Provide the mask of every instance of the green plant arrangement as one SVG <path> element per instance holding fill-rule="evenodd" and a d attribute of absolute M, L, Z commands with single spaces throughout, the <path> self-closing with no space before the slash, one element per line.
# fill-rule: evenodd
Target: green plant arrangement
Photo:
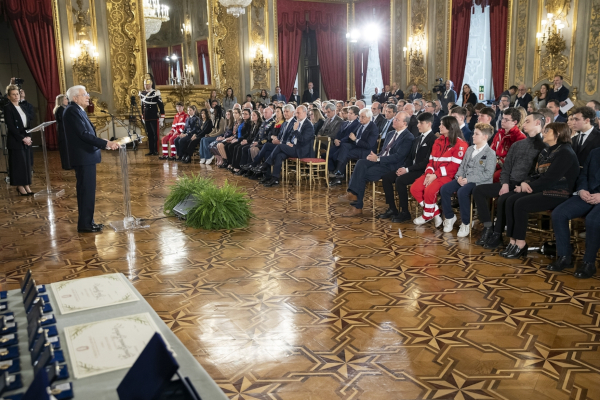
<path fill-rule="evenodd" d="M 248 225 L 250 218 L 254 216 L 250 209 L 251 200 L 246 196 L 247 194 L 226 181 L 221 188 L 211 185 L 206 185 L 202 190 L 194 191 L 194 195 L 199 204 L 188 213 L 186 221 L 186 225 L 197 229 L 201 228 L 211 230 L 242 228 Z"/>
<path fill-rule="evenodd" d="M 184 175 L 175 184 L 171 186 L 171 190 L 164 203 L 164 210 L 165 214 L 172 213 L 173 208 L 191 194 L 198 193 L 209 187 L 216 187 L 212 179 L 202 177 L 198 175 L 194 175 L 190 176 Z"/>

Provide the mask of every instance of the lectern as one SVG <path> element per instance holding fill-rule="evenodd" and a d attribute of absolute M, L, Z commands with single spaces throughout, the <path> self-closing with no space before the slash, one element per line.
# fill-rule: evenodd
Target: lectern
<path fill-rule="evenodd" d="M 45 128 L 55 123 L 57 121 L 49 121 L 41 124 L 36 127 L 26 131 L 28 134 L 40 131 L 41 133 L 41 138 L 45 170 L 46 182 L 46 189 L 41 191 L 34 194 L 34 199 L 51 198 L 58 198 L 63 196 L 65 192 L 64 189 L 58 190 L 52 190 L 51 185 L 49 174 L 47 151 L 46 147 L 45 138 Z"/>

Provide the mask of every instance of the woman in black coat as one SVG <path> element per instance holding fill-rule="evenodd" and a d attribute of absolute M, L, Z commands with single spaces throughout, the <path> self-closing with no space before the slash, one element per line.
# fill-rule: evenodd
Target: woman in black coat
<path fill-rule="evenodd" d="M 184 151 L 184 156 L 183 163 L 191 163 L 191 157 L 203 137 L 212 132 L 213 128 L 213 124 L 207 109 L 202 109 L 200 112 L 200 127 L 199 131 L 191 136 L 191 140 L 187 147 Z"/>
<path fill-rule="evenodd" d="M 11 186 L 16 186 L 19 194 L 23 196 L 34 195 L 30 188 L 32 173 L 32 153 L 31 149 L 32 141 L 30 135 L 26 132 L 26 128 L 29 122 L 25 111 L 19 105 L 20 96 L 19 89 L 16 85 L 9 85 L 6 90 L 10 103 L 4 108 L 5 120 L 8 132 L 8 138 L 7 143 L 9 158 L 9 177 Z"/>
<path fill-rule="evenodd" d="M 72 169 L 69 159 L 67 142 L 66 137 L 63 126 L 63 114 L 65 109 L 68 104 L 68 100 L 65 94 L 61 94 L 56 97 L 56 103 L 55 107 L 53 111 L 57 125 L 57 131 L 59 151 L 60 155 L 62 168 L 65 170 L 69 170 Z"/>
<path fill-rule="evenodd" d="M 477 97 L 468 84 L 464 84 L 463 87 L 463 92 L 461 93 L 462 103 L 462 107 L 464 107 L 469 103 L 473 105 L 474 107 L 477 103 Z"/>

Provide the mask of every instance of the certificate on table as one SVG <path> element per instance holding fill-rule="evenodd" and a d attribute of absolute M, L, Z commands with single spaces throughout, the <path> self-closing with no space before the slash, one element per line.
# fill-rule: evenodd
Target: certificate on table
<path fill-rule="evenodd" d="M 138 314 L 73 326 L 64 328 L 64 331 L 75 378 L 79 379 L 112 371 L 131 367 L 152 337 L 158 329 L 149 313 Z"/>
<path fill-rule="evenodd" d="M 134 292 L 125 280 L 122 274 L 115 273 L 59 282 L 51 284 L 52 289 L 59 307 L 61 314 L 65 314 L 125 303 L 139 300 Z"/>

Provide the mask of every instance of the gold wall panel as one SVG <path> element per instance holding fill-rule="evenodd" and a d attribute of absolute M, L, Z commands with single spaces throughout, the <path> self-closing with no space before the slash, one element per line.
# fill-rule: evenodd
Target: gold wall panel
<path fill-rule="evenodd" d="M 513 31 L 512 26 L 512 22 L 513 6 L 514 0 L 508 0 L 507 31 L 506 45 L 505 64 L 504 85 L 504 89 L 509 87 L 510 66 L 511 58 L 510 60 L 511 52 L 511 35 Z"/>
<path fill-rule="evenodd" d="M 435 32 L 435 78 L 441 77 L 445 78 L 445 65 L 444 61 L 445 55 L 445 46 L 446 42 L 445 37 L 447 33 L 444 29 L 444 25 L 446 21 L 446 6 L 447 0 L 436 0 L 435 5 L 435 17 L 437 25 Z"/>
<path fill-rule="evenodd" d="M 209 15 L 211 30 L 210 34 L 211 36 L 210 40 L 213 50 L 213 62 L 211 65 L 215 67 L 213 74 L 216 89 L 223 95 L 227 88 L 231 86 L 239 101 L 242 94 L 241 89 L 239 68 L 240 64 L 239 35 L 239 20 L 231 15 L 227 14 L 225 8 L 216 0 L 207 0 L 210 8 Z"/>
<path fill-rule="evenodd" d="M 69 49 L 65 55 L 70 55 L 72 46 L 77 42 L 74 34 L 76 31 L 76 23 L 78 15 L 82 15 L 89 25 L 89 32 L 92 37 L 92 44 L 98 48 L 98 42 L 96 21 L 95 4 L 94 0 L 86 0 L 87 4 L 80 0 L 76 0 L 77 7 L 74 7 L 71 0 L 66 0 L 67 22 L 69 37 Z M 77 71 L 76 68 L 72 68 L 74 85 L 84 85 L 89 92 L 102 93 L 101 84 L 101 74 L 97 59 L 96 64 L 95 73 L 92 74 L 87 71 L 90 68 L 87 68 L 83 71 Z M 68 60 L 73 64 L 73 60 L 68 56 Z M 91 64 L 87 66 L 94 68 Z"/>
<path fill-rule="evenodd" d="M 452 0 L 448 0 L 448 6 L 446 10 L 447 19 L 446 22 L 447 26 L 446 27 L 447 31 L 446 50 L 447 54 L 446 55 L 446 74 L 444 79 L 450 79 L 450 70 L 451 54 L 450 56 L 451 48 L 451 39 L 452 25 L 451 20 Z"/>
<path fill-rule="evenodd" d="M 407 26 L 407 37 L 414 35 L 424 35 L 424 48 L 420 56 L 415 57 L 411 59 L 407 68 L 407 88 L 413 84 L 419 85 L 426 89 L 428 84 L 427 79 L 427 63 L 426 65 L 428 36 L 427 34 L 428 26 L 428 0 L 412 0 L 408 2 L 408 14 L 410 17 L 410 22 Z"/>
<path fill-rule="evenodd" d="M 274 94 L 270 90 L 270 69 L 266 69 L 266 61 L 270 50 L 268 36 L 269 32 L 268 13 L 268 5 L 266 0 L 253 0 L 251 4 L 248 8 L 248 25 L 249 43 L 250 53 L 254 49 L 254 53 L 249 55 L 253 58 L 250 67 L 251 79 L 253 83 L 250 89 L 259 91 L 266 88 L 270 95 Z M 256 59 L 255 56 L 257 54 L 256 49 L 261 46 L 263 46 L 267 49 L 267 53 Z"/>
<path fill-rule="evenodd" d="M 589 95 L 593 95 L 597 93 L 600 57 L 600 0 L 593 0 L 591 6 L 588 34 L 587 52 L 585 84 L 585 93 Z"/>
<path fill-rule="evenodd" d="M 58 0 L 52 0 L 53 26 L 57 59 L 58 68 L 59 76 L 59 80 L 61 93 L 66 93 L 67 87 L 66 87 L 65 64 L 64 56 L 62 35 L 60 26 L 61 26 L 59 14 L 58 4 Z"/>
<path fill-rule="evenodd" d="M 522 0 L 518 2 L 517 9 L 516 34 L 516 44 L 515 42 L 516 49 L 515 53 L 516 57 L 515 64 L 515 73 L 513 81 L 517 85 L 525 82 L 526 59 L 527 51 L 528 27 L 528 20 L 529 2 Z"/>
<path fill-rule="evenodd" d="M 271 0 L 273 7 L 273 25 L 272 29 L 274 30 L 273 40 L 274 39 L 273 53 L 274 61 L 275 81 L 275 85 L 278 86 L 280 85 L 279 80 L 279 58 L 278 35 L 278 27 L 277 0 Z M 267 11 L 268 14 L 268 8 Z"/>
<path fill-rule="evenodd" d="M 396 82 L 399 88 L 404 88 L 404 81 L 402 78 L 402 72 L 404 60 L 403 55 L 403 51 L 404 43 L 400 34 L 399 34 L 402 24 L 402 16 L 403 18 L 402 10 L 403 4 L 402 0 L 392 0 L 391 19 L 391 27 L 392 31 L 391 38 L 391 50 L 390 52 L 392 59 L 390 66 L 392 78 L 392 82 Z"/>

